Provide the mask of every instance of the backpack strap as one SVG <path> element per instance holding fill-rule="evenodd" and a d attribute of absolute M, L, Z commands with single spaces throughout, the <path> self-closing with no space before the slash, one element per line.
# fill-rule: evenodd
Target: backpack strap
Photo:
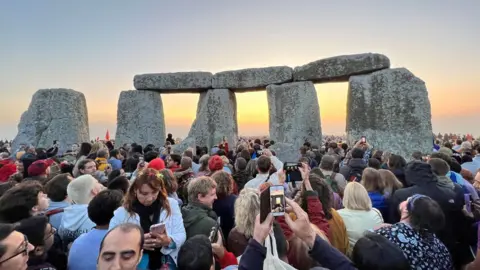
<path fill-rule="evenodd" d="M 271 174 L 269 174 L 269 175 L 265 181 L 263 182 L 266 183 L 269 181 L 269 180 L 271 176 Z"/>
<path fill-rule="evenodd" d="M 62 208 L 56 208 L 58 209 L 53 209 L 46 212 L 45 214 L 48 218 L 49 217 L 56 214 L 64 212 L 64 209 Z"/>

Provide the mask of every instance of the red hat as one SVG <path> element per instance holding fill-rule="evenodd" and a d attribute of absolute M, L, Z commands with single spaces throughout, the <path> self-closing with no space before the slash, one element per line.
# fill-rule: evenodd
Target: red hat
<path fill-rule="evenodd" d="M 46 172 L 47 168 L 51 166 L 54 162 L 54 161 L 50 159 L 47 159 L 43 160 L 38 160 L 32 163 L 28 168 L 28 175 L 31 176 L 37 176 L 44 175 Z"/>
<path fill-rule="evenodd" d="M 223 169 L 224 165 L 223 161 L 221 157 L 217 155 L 211 157 L 208 163 L 208 167 L 211 172 L 217 171 Z"/>
<path fill-rule="evenodd" d="M 155 158 L 148 164 L 148 168 L 151 168 L 159 171 L 165 168 L 165 164 L 163 160 L 164 159 L 159 158 Z"/>
<path fill-rule="evenodd" d="M 16 165 L 8 160 L 4 160 L 0 162 L 0 182 L 6 182 L 9 178 L 11 175 L 15 174 L 17 170 Z"/>

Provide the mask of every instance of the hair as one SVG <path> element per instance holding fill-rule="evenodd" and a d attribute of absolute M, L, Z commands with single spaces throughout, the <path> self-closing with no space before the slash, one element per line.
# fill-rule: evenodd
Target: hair
<path fill-rule="evenodd" d="M 247 166 L 247 162 L 244 158 L 240 157 L 238 157 L 235 162 L 235 169 L 238 171 L 243 171 L 245 170 Z"/>
<path fill-rule="evenodd" d="M 119 191 L 123 194 L 126 194 L 130 185 L 128 178 L 125 176 L 119 176 L 107 182 L 107 188 L 111 190 L 115 190 Z"/>
<path fill-rule="evenodd" d="M 68 196 L 74 203 L 79 204 L 88 204 L 92 198 L 91 192 L 94 188 L 96 183 L 98 182 L 93 176 L 89 175 L 82 175 L 72 180 L 67 187 L 67 192 Z"/>
<path fill-rule="evenodd" d="M 346 185 L 344 192 L 343 204 L 346 209 L 354 210 L 358 210 L 369 211 L 372 209 L 372 203 L 367 191 L 364 186 L 357 182 L 351 182 Z"/>
<path fill-rule="evenodd" d="M 423 156 L 422 152 L 418 151 L 414 151 L 412 154 L 412 158 L 415 160 L 422 161 L 423 157 Z"/>
<path fill-rule="evenodd" d="M 388 192 L 391 196 L 392 195 L 394 191 L 403 187 L 403 185 L 390 170 L 382 169 L 379 170 L 380 175 L 384 182 L 385 186 L 384 191 Z"/>
<path fill-rule="evenodd" d="M 217 171 L 210 177 L 216 182 L 217 186 L 216 190 L 217 198 L 220 199 L 224 198 L 232 194 L 234 181 L 231 175 L 225 171 L 221 170 L 222 171 Z"/>
<path fill-rule="evenodd" d="M 262 156 L 258 158 L 256 162 L 256 165 L 258 169 L 261 173 L 268 173 L 272 165 L 270 157 Z"/>
<path fill-rule="evenodd" d="M 444 143 L 444 147 L 451 149 L 453 148 L 451 147 L 453 147 L 451 143 L 447 141 L 447 142 Z"/>
<path fill-rule="evenodd" d="M 45 191 L 49 199 L 54 202 L 60 202 L 66 199 L 68 195 L 67 192 L 67 188 L 71 180 L 71 176 L 68 174 L 61 174 L 56 176 L 46 183 L 45 187 Z"/>
<path fill-rule="evenodd" d="M 393 270 L 410 270 L 410 263 L 400 248 L 386 238 L 376 233 L 366 232 L 365 235 L 358 240 L 355 245 L 352 252 L 352 259 L 356 267 L 360 270 L 382 270 L 386 269 Z"/>
<path fill-rule="evenodd" d="M 191 157 L 189 158 L 193 159 L 193 151 L 189 149 L 185 150 L 187 151 L 184 151 L 183 155 L 187 157 Z"/>
<path fill-rule="evenodd" d="M 137 168 L 137 166 L 139 162 L 139 158 L 131 157 L 127 159 L 125 165 L 125 171 L 128 172 L 134 172 Z"/>
<path fill-rule="evenodd" d="M 212 189 L 217 187 L 217 185 L 215 181 L 210 177 L 206 176 L 202 176 L 192 180 L 191 181 L 188 185 L 187 189 L 188 191 L 188 201 L 191 202 L 198 202 L 198 195 L 206 196 Z"/>
<path fill-rule="evenodd" d="M 27 236 L 29 243 L 36 247 L 45 245 L 45 231 L 46 227 L 49 222 L 47 217 L 43 215 L 38 215 L 36 216 L 32 216 L 22 220 L 15 226 L 15 230 Z"/>
<path fill-rule="evenodd" d="M 362 158 L 364 157 L 365 151 L 363 149 L 357 148 L 353 148 L 352 151 L 352 158 Z"/>
<path fill-rule="evenodd" d="M 451 171 L 458 173 L 461 173 L 462 168 L 460 164 L 457 161 L 453 160 L 452 161 L 450 164 L 449 163 Z"/>
<path fill-rule="evenodd" d="M 369 168 L 365 168 L 362 175 L 361 184 L 365 187 L 368 192 L 379 192 L 383 194 L 383 191 L 385 187 L 385 183 L 377 169 Z"/>
<path fill-rule="evenodd" d="M 189 157 L 185 156 L 181 158 L 181 160 L 180 165 L 182 170 L 186 170 L 190 168 L 192 168 L 192 159 Z"/>
<path fill-rule="evenodd" d="M 237 230 L 242 233 L 248 238 L 252 237 L 254 232 L 255 220 L 260 211 L 260 198 L 258 190 L 249 188 L 244 188 L 240 193 L 234 204 L 235 222 Z"/>
<path fill-rule="evenodd" d="M 129 188 L 127 193 L 125 197 L 123 205 L 129 214 L 134 215 L 135 213 L 133 207 L 134 202 L 137 200 L 135 192 L 140 189 L 144 185 L 148 185 L 152 189 L 159 192 L 157 198 L 160 203 L 162 209 L 166 210 L 168 218 L 171 214 L 171 208 L 168 199 L 168 195 L 166 191 L 163 176 L 155 169 L 148 168 L 141 171 L 135 180 Z"/>
<path fill-rule="evenodd" d="M 159 153 L 155 151 L 149 151 L 144 154 L 144 159 L 146 162 L 150 162 L 155 159 L 159 157 Z"/>
<path fill-rule="evenodd" d="M 9 236 L 14 232 L 15 228 L 13 224 L 0 223 L 0 255 L 0 259 L 4 255 L 7 249 L 7 247 L 1 243 L 1 241 L 5 240 Z"/>
<path fill-rule="evenodd" d="M 104 190 L 99 193 L 92 199 L 88 205 L 88 217 L 98 226 L 104 226 L 109 224 L 111 219 L 113 216 L 116 209 L 121 206 L 123 194 L 117 190 Z"/>
<path fill-rule="evenodd" d="M 186 240 L 180 248 L 178 253 L 177 266 L 178 270 L 210 270 L 210 269 L 214 262 L 213 259 L 213 255 L 212 246 L 208 237 L 204 235 L 196 235 Z"/>
<path fill-rule="evenodd" d="M 423 231 L 427 231 L 431 233 L 436 233 L 444 227 L 445 221 L 445 217 L 443 211 L 437 202 L 429 197 L 424 195 L 417 195 L 418 197 L 414 195 L 411 199 L 407 204 L 407 209 L 410 218 L 410 222 L 409 222 L 413 229 L 421 232 Z"/>
<path fill-rule="evenodd" d="M 165 187 L 167 194 L 171 194 L 176 192 L 178 188 L 178 183 L 177 179 L 171 170 L 167 169 L 163 169 L 159 171 L 163 176 L 163 180 L 165 185 Z"/>
<path fill-rule="evenodd" d="M 97 158 L 108 158 L 108 153 L 109 153 L 108 149 L 104 148 L 102 149 L 100 149 L 97 153 Z"/>
<path fill-rule="evenodd" d="M 105 145 L 101 142 L 96 142 L 92 145 L 91 150 L 89 154 L 95 154 L 95 156 L 98 152 L 100 150 L 105 148 Z"/>
<path fill-rule="evenodd" d="M 114 157 L 116 158 L 119 153 L 120 155 L 120 151 L 117 149 L 112 149 L 109 154 L 110 157 Z"/>
<path fill-rule="evenodd" d="M 406 161 L 403 157 L 399 155 L 391 154 L 389 158 L 388 159 L 388 167 L 393 170 L 398 169 L 403 169 L 406 165 Z"/>
<path fill-rule="evenodd" d="M 82 142 L 84 143 L 81 143 L 79 150 L 76 157 L 77 161 L 81 156 L 85 156 L 85 157 L 89 155 L 92 149 L 92 145 L 91 144 L 87 142 Z"/>
<path fill-rule="evenodd" d="M 319 166 L 321 167 L 319 168 L 327 171 L 333 171 L 336 160 L 332 155 L 325 155 L 322 158 Z"/>
<path fill-rule="evenodd" d="M 310 174 L 314 174 L 318 176 L 323 179 L 324 177 L 325 179 L 325 176 L 321 170 L 320 168 L 316 167 L 317 168 L 313 168 L 310 172 Z"/>
<path fill-rule="evenodd" d="M 380 150 L 376 150 L 373 154 L 372 158 L 377 159 L 378 161 L 382 162 L 382 157 L 384 152 Z"/>
<path fill-rule="evenodd" d="M 381 164 L 379 160 L 374 158 L 370 158 L 368 161 L 368 167 L 375 169 L 377 169 L 377 170 L 381 168 Z"/>
<path fill-rule="evenodd" d="M 201 157 L 199 160 L 200 165 L 199 172 L 209 171 L 208 170 L 208 164 L 210 156 L 206 154 L 202 156 Z"/>
<path fill-rule="evenodd" d="M 99 252 L 102 250 L 104 243 L 107 238 L 109 234 L 116 230 L 119 230 L 126 233 L 130 232 L 133 230 L 138 231 L 140 235 L 140 239 L 139 248 L 142 249 L 144 244 L 145 239 L 144 236 L 144 232 L 141 226 L 138 225 L 133 223 L 121 223 L 110 230 L 106 233 L 102 240 L 100 245 Z"/>
<path fill-rule="evenodd" d="M 320 201 L 323 207 L 325 214 L 326 219 L 329 220 L 332 218 L 331 210 L 333 206 L 333 192 L 330 188 L 328 184 L 319 176 L 315 174 L 310 174 L 309 179 L 313 190 L 317 192 Z M 300 197 L 297 198 L 297 203 L 299 200 L 300 204 L 305 211 L 307 211 L 307 200 L 306 189 L 303 181 L 300 193 Z"/>
<path fill-rule="evenodd" d="M 6 191 L 0 199 L 0 221 L 7 223 L 14 223 L 31 216 L 32 208 L 38 204 L 38 194 L 43 191 L 43 187 L 40 182 L 36 181 L 26 181 L 28 182 L 21 183 L 10 189 Z"/>
<path fill-rule="evenodd" d="M 247 162 L 248 163 L 251 159 L 251 155 L 249 151 L 250 150 L 245 149 L 240 152 L 240 157 L 244 158 Z"/>
<path fill-rule="evenodd" d="M 108 176 L 108 181 L 110 181 L 114 179 L 119 176 L 121 176 L 122 172 L 121 174 L 121 169 L 115 169 L 117 170 L 112 170 Z"/>
<path fill-rule="evenodd" d="M 439 158 L 431 158 L 427 163 L 432 167 L 432 171 L 435 175 L 440 176 L 444 176 L 448 174 L 449 171 L 450 173 L 450 167 L 447 162 Z"/>
<path fill-rule="evenodd" d="M 81 160 L 78 164 L 78 169 L 81 174 L 80 170 L 84 170 L 86 165 L 87 164 L 91 162 L 95 162 L 94 160 L 90 159 L 85 159 Z"/>
<path fill-rule="evenodd" d="M 473 160 L 472 156 L 466 154 L 462 156 L 461 159 L 461 164 L 468 162 L 472 162 Z"/>
<path fill-rule="evenodd" d="M 143 154 L 143 147 L 140 145 L 136 144 L 132 144 L 131 147 L 131 151 L 132 153 L 136 153 Z"/>
<path fill-rule="evenodd" d="M 0 183 L 0 198 L 4 194 L 9 190 L 14 187 L 17 183 L 13 181 L 6 181 L 8 182 Z"/>
<path fill-rule="evenodd" d="M 171 158 L 173 162 L 177 163 L 179 166 L 181 163 L 181 161 L 182 157 L 180 155 L 176 154 L 172 154 L 174 153 L 170 154 L 170 158 Z"/>
<path fill-rule="evenodd" d="M 13 174 L 9 177 L 8 182 L 20 183 L 24 180 L 23 175 L 22 173 L 18 172 Z M 1 193 L 0 195 L 1 197 Z"/>

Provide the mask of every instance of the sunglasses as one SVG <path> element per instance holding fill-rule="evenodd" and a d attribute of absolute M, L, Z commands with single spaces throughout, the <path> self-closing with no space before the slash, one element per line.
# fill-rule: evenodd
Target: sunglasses
<path fill-rule="evenodd" d="M 23 254 L 23 256 L 28 256 L 28 249 L 29 243 L 26 235 L 24 235 L 24 242 L 22 244 L 22 250 L 15 254 L 1 261 L 0 260 L 0 264 L 2 264 L 14 258 L 19 255 Z"/>

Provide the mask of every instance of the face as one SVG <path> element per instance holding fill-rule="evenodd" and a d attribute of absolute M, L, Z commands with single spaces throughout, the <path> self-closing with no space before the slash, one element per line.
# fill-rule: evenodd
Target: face
<path fill-rule="evenodd" d="M 18 161 L 15 162 L 15 163 L 17 170 L 17 172 L 22 173 L 24 172 L 24 166 L 22 162 Z"/>
<path fill-rule="evenodd" d="M 23 270 L 27 269 L 28 253 L 33 250 L 33 246 L 27 242 L 28 241 L 24 235 L 15 231 L 6 238 L 0 243 L 6 247 L 6 251 L 4 255 L 0 259 L 0 268 L 3 270 Z"/>
<path fill-rule="evenodd" d="M 95 196 L 103 190 L 104 190 L 107 188 L 100 183 L 97 179 L 96 182 L 92 191 L 93 195 L 94 196 Z"/>
<path fill-rule="evenodd" d="M 35 212 L 41 212 L 45 211 L 48 207 L 49 205 L 49 201 L 47 195 L 40 191 L 37 196 L 38 198 L 38 205 L 33 208 L 37 207 L 37 208 Z"/>
<path fill-rule="evenodd" d="M 166 158 L 166 167 L 169 168 L 174 167 L 175 163 L 174 163 L 172 158 L 169 156 Z"/>
<path fill-rule="evenodd" d="M 77 144 L 73 144 L 71 148 L 73 152 L 76 152 L 78 150 L 79 146 Z"/>
<path fill-rule="evenodd" d="M 216 188 L 213 188 L 211 191 L 204 196 L 203 197 L 200 193 L 198 196 L 198 198 L 199 202 L 211 208 L 213 207 L 213 202 L 217 199 L 216 192 Z"/>
<path fill-rule="evenodd" d="M 93 175 L 96 171 L 96 166 L 95 162 L 91 161 L 93 162 L 90 162 L 86 164 L 84 169 L 79 171 L 83 174 L 88 174 Z"/>
<path fill-rule="evenodd" d="M 115 229 L 104 240 L 103 246 L 99 255 L 97 269 L 102 270 L 135 270 L 140 260 L 142 253 L 140 246 L 141 237 L 139 230 L 132 230 L 128 232 L 125 232 L 119 229 Z"/>
<path fill-rule="evenodd" d="M 403 220 L 407 219 L 409 214 L 408 215 L 407 206 L 408 202 L 411 197 L 408 197 L 410 198 L 406 198 L 408 199 L 404 201 L 399 204 L 399 211 L 401 216 L 401 220 Z"/>
<path fill-rule="evenodd" d="M 158 190 L 156 191 L 146 184 L 143 184 L 140 189 L 136 190 L 136 195 L 138 200 L 141 204 L 145 206 L 149 206 L 157 199 L 159 192 Z"/>
<path fill-rule="evenodd" d="M 45 235 L 44 239 L 45 243 L 44 248 L 45 252 L 49 250 L 53 246 L 54 240 L 54 234 L 56 233 L 56 229 L 53 227 L 52 227 L 50 223 L 47 223 L 47 225 L 45 229 Z"/>
<path fill-rule="evenodd" d="M 121 176 L 125 176 L 125 171 L 122 169 L 120 169 L 120 174 Z"/>

